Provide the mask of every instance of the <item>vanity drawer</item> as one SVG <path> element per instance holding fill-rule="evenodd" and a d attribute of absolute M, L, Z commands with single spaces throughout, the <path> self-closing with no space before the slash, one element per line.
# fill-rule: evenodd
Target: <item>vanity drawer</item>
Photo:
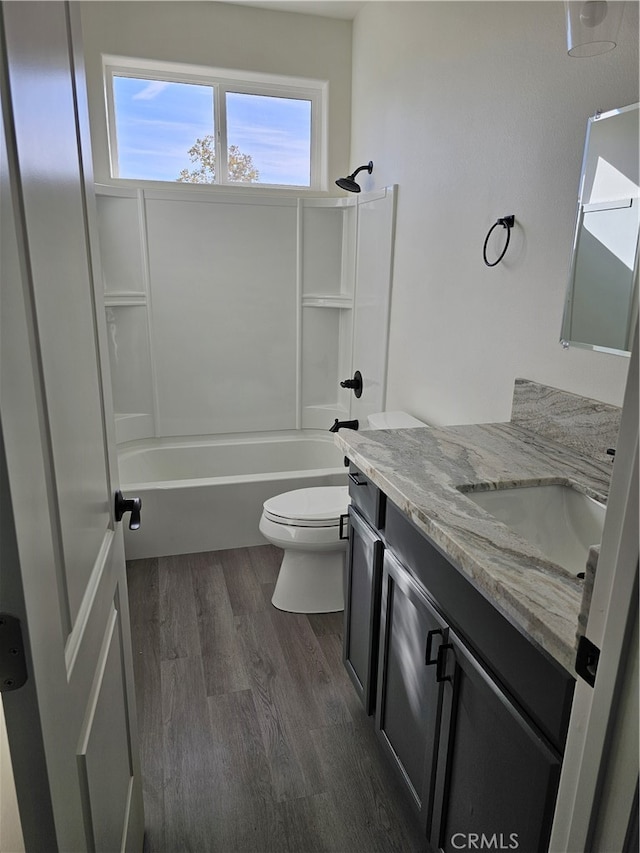
<path fill-rule="evenodd" d="M 358 509 L 363 517 L 375 528 L 381 530 L 384 526 L 384 521 L 386 501 L 386 496 L 350 461 L 349 468 L 349 494 L 352 502 Z"/>
<path fill-rule="evenodd" d="M 433 599 L 451 627 L 456 630 L 492 673 L 561 754 L 564 750 L 575 681 L 566 670 L 518 631 L 446 558 L 436 547 L 392 502 L 387 501 L 385 531 L 386 544 L 424 587 Z"/>

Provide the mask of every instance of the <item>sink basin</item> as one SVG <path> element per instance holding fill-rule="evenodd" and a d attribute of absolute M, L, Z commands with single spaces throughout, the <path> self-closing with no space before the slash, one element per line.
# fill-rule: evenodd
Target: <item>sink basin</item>
<path fill-rule="evenodd" d="M 606 506 L 568 486 L 560 485 L 543 485 L 474 492 L 465 492 L 465 496 L 473 501 L 539 549 L 548 559 L 574 574 L 584 571 L 590 546 L 601 542 Z"/>

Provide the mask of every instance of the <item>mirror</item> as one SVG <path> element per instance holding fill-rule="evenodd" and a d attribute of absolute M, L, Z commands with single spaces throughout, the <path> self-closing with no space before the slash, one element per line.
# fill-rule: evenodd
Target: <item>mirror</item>
<path fill-rule="evenodd" d="M 585 146 L 579 190 L 577 216 L 569 281 L 560 341 L 564 347 L 571 345 L 628 355 L 638 312 L 638 238 L 640 222 L 639 137 L 639 105 L 635 104 L 596 115 L 588 120 Z"/>

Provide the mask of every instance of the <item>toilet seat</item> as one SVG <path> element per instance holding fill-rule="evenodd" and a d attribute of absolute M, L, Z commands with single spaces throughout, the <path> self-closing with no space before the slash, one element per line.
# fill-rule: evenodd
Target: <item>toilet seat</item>
<path fill-rule="evenodd" d="M 337 527 L 340 522 L 340 516 L 346 514 L 350 500 L 347 486 L 330 487 L 324 486 L 290 491 L 270 498 L 263 503 L 264 517 L 277 524 L 299 527 L 319 528 L 324 527 Z"/>

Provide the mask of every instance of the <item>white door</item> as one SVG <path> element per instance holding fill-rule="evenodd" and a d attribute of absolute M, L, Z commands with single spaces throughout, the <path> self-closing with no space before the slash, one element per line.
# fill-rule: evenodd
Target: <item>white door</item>
<path fill-rule="evenodd" d="M 2 693 L 25 846 L 28 851 L 142 850 L 143 815 L 135 717 L 130 634 L 122 532 L 114 518 L 113 501 L 118 482 L 105 345 L 106 334 L 101 299 L 84 84 L 76 3 L 2 3 L 0 94 L 2 102 L 1 176 L 0 407 L 0 611 L 14 614 L 22 620 L 28 678 L 23 688 Z"/>
<path fill-rule="evenodd" d="M 637 824 L 637 804 L 634 799 L 638 777 L 638 651 L 639 493 L 638 489 L 639 405 L 639 338 L 636 326 L 603 534 L 585 636 L 600 650 L 595 683 L 592 687 L 581 678 L 577 679 L 560 783 L 555 817 L 549 849 L 555 853 L 584 850 L 609 852 L 637 849 L 637 844 L 625 837 L 629 827 Z"/>

